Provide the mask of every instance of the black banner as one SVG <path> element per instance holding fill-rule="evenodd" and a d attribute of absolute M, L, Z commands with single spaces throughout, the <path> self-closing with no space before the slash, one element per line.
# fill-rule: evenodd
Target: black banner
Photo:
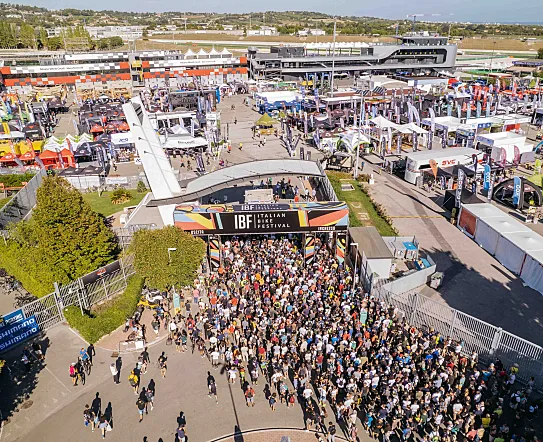
<path fill-rule="evenodd" d="M 81 278 L 85 286 L 93 283 L 105 276 L 109 275 L 118 271 L 121 269 L 119 260 L 109 264 L 99 269 L 92 273 L 86 275 Z"/>

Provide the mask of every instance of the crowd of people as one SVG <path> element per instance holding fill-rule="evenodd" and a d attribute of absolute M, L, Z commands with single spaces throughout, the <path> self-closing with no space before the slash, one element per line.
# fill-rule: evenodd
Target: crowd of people
<path fill-rule="evenodd" d="M 348 439 L 357 441 L 358 423 L 362 424 L 371 436 L 386 441 L 393 439 L 410 440 L 416 432 L 423 441 L 454 441 L 460 436 L 473 441 L 508 442 L 538 441 L 533 425 L 539 408 L 533 398 L 534 380 L 522 391 L 515 383 L 518 366 L 507 371 L 499 360 L 485 369 L 479 366 L 476 352 L 467 356 L 462 342 L 457 342 L 431 329 L 423 330 L 410 326 L 396 310 L 352 287 L 352 277 L 348 269 L 339 264 L 325 242 L 317 241 L 314 263 L 305 266 L 300 245 L 295 239 L 267 237 L 258 239 L 232 239 L 223 243 L 224 265 L 207 279 L 197 282 L 193 301 L 200 307 L 194 315 L 187 300 L 186 316 L 178 315 L 174 338 L 178 352 L 187 350 L 187 337 L 194 351 L 209 359 L 214 368 L 225 370 L 229 383 L 241 382 L 248 408 L 266 399 L 272 411 L 278 406 L 292 407 L 298 402 L 302 408 L 307 429 L 316 429 L 334 441 L 336 431 L 332 415 Z M 267 386 L 264 399 L 259 398 L 253 387 L 263 381 Z M 208 392 L 217 399 L 214 377 L 208 373 Z"/>

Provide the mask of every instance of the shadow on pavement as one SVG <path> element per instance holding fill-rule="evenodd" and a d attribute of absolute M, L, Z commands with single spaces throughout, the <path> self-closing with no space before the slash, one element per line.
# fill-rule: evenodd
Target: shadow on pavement
<path fill-rule="evenodd" d="M 7 361 L 0 374 L 0 412 L 4 423 L 8 423 L 12 415 L 20 410 L 31 407 L 33 403 L 30 396 L 37 386 L 39 373 L 43 370 L 46 365 L 43 358 L 46 356 L 50 343 L 49 339 L 42 332 L 31 341 L 29 341 L 23 346 L 19 346 L 2 355 L 0 359 Z M 38 344 L 44 357 L 40 357 L 37 347 L 33 350 L 33 345 Z M 25 364 L 22 360 L 24 352 L 27 355 L 29 363 Z"/>

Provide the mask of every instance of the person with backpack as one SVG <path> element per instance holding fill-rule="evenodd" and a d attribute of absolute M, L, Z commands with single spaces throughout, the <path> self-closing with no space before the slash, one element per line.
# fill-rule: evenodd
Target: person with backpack
<path fill-rule="evenodd" d="M 69 368 L 69 376 L 72 378 L 73 386 L 76 386 L 77 384 L 77 373 L 75 367 L 75 363 L 72 363 Z"/>
<path fill-rule="evenodd" d="M 95 426 L 95 419 L 96 417 L 91 407 L 87 404 L 86 403 L 85 408 L 83 413 L 84 419 L 84 425 L 87 426 L 91 425 L 92 431 L 93 432 L 94 432 Z"/>
<path fill-rule="evenodd" d="M 336 432 L 337 432 L 336 427 L 333 423 L 334 422 L 329 422 L 328 431 L 327 442 L 335 442 L 335 438 Z"/>
<path fill-rule="evenodd" d="M 254 407 L 255 404 L 254 399 L 255 393 L 254 389 L 250 386 L 248 386 L 245 392 L 246 402 L 247 407 Z"/>
<path fill-rule="evenodd" d="M 147 389 L 147 400 L 151 407 L 151 412 L 154 408 L 154 400 L 156 391 L 156 387 L 154 379 L 150 379 Z"/>
<path fill-rule="evenodd" d="M 141 395 L 140 395 L 137 400 L 136 403 L 139 415 L 139 422 L 142 422 L 143 418 L 143 415 L 146 408 L 146 400 L 144 399 L 142 399 Z"/>
<path fill-rule="evenodd" d="M 158 360 L 158 365 L 160 369 L 161 375 L 164 379 L 165 378 L 167 369 L 167 355 L 166 357 L 164 350 L 159 357 Z"/>
<path fill-rule="evenodd" d="M 134 370 L 132 370 L 128 378 L 130 384 L 134 390 L 134 394 L 140 394 L 138 393 L 139 387 L 139 379 L 138 375 L 135 374 Z"/>

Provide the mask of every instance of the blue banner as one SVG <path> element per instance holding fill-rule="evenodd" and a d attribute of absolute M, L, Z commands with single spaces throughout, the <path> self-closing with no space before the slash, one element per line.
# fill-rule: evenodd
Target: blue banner
<path fill-rule="evenodd" d="M 8 326 L 16 322 L 21 321 L 25 319 L 25 316 L 21 308 L 18 310 L 14 311 L 5 315 L 6 316 L 0 316 L 0 329 L 3 327 Z"/>
<path fill-rule="evenodd" d="M 487 191 L 489 190 L 490 186 L 491 171 L 491 167 L 487 164 L 484 164 L 483 169 L 484 167 L 483 180 L 483 189 Z"/>
<path fill-rule="evenodd" d="M 513 205 L 517 207 L 519 206 L 521 191 L 522 182 L 520 177 L 516 176 L 514 178 L 514 190 L 513 197 L 512 202 L 513 200 Z"/>
<path fill-rule="evenodd" d="M 0 329 L 0 352 L 7 350 L 12 347 L 17 345 L 22 342 L 39 333 L 40 329 L 36 321 L 35 316 L 27 318 Z"/>

